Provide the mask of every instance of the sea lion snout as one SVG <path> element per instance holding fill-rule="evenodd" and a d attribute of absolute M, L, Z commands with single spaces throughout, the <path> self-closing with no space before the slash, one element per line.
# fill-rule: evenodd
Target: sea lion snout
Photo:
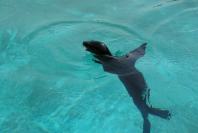
<path fill-rule="evenodd" d="M 90 45 L 89 41 L 83 41 L 83 45 L 84 47 L 88 47 L 88 45 Z"/>
<path fill-rule="evenodd" d="M 99 55 L 112 55 L 108 48 L 107 47 L 103 42 L 91 40 L 92 41 L 83 41 L 83 45 L 86 49 L 88 51 L 94 54 Z"/>

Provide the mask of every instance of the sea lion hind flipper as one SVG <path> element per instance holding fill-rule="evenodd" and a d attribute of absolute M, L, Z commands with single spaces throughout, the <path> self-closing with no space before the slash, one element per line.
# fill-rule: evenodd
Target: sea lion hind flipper
<path fill-rule="evenodd" d="M 164 110 L 156 108 L 150 107 L 149 109 L 149 113 L 156 116 L 160 117 L 164 119 L 170 120 L 171 116 L 171 114 L 169 110 Z"/>

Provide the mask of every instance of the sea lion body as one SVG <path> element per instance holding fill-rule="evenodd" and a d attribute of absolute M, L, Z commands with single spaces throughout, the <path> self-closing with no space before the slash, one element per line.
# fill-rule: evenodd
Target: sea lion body
<path fill-rule="evenodd" d="M 165 119 L 170 119 L 171 115 L 169 111 L 167 110 L 163 110 L 158 108 L 154 108 L 150 105 L 148 105 L 149 98 L 150 94 L 150 89 L 149 89 L 142 73 L 135 68 L 135 63 L 139 58 L 144 56 L 146 47 L 147 44 L 145 43 L 141 45 L 137 48 L 131 51 L 127 54 L 123 56 L 117 57 L 112 55 L 110 51 L 104 43 L 97 41 L 84 41 L 83 44 L 85 47 L 87 51 L 91 52 L 96 59 L 94 59 L 95 62 L 101 64 L 104 70 L 105 71 L 114 74 L 116 74 L 125 87 L 129 95 L 133 100 L 134 103 L 137 107 L 141 113 L 144 121 L 143 126 L 143 133 L 150 133 L 150 129 L 151 125 L 148 119 L 148 115 L 150 114 L 158 116 Z"/>

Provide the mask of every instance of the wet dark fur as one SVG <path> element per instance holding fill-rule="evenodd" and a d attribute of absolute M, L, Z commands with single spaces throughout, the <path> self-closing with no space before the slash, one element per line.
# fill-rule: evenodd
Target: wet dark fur
<path fill-rule="evenodd" d="M 135 68 L 135 64 L 136 60 L 143 56 L 144 56 L 146 47 L 147 44 L 145 43 L 141 45 L 124 56 L 118 57 L 113 56 L 110 51 L 104 43 L 97 41 L 84 41 L 83 44 L 87 51 L 91 52 L 94 56 L 97 59 L 94 59 L 95 62 L 101 64 L 103 67 L 104 71 L 117 75 L 124 85 L 128 93 L 132 98 L 134 103 L 137 107 L 141 113 L 144 121 L 143 126 L 143 133 L 150 133 L 151 124 L 148 118 L 149 113 L 150 114 L 155 115 L 165 119 L 170 119 L 171 115 L 169 111 L 168 110 L 164 110 L 157 108 L 152 107 L 152 106 L 147 104 L 148 101 L 149 103 L 150 90 L 147 85 L 145 80 L 141 72 L 140 72 Z"/>
<path fill-rule="evenodd" d="M 101 44 L 101 42 L 97 41 L 91 41 L 90 43 L 86 42 L 83 42 L 84 47 L 86 47 L 86 50 L 90 52 L 95 54 L 96 55 L 111 55 L 109 56 L 113 55 L 111 53 L 105 44 Z"/>

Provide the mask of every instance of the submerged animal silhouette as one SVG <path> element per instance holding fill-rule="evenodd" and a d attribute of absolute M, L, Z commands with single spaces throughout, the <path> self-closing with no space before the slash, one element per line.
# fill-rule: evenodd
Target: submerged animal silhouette
<path fill-rule="evenodd" d="M 158 116 L 165 119 L 170 119 L 171 115 L 169 111 L 168 110 L 164 110 L 157 108 L 155 108 L 150 105 L 148 105 L 150 93 L 150 89 L 148 89 L 148 87 L 144 78 L 141 72 L 138 71 L 135 67 L 135 63 L 140 57 L 144 56 L 146 47 L 147 44 L 145 43 L 140 46 L 134 50 L 130 51 L 128 54 L 119 57 L 113 56 L 105 44 L 101 42 L 97 41 L 84 41 L 83 44 L 87 51 L 91 52 L 95 58 L 94 61 L 97 63 L 101 64 L 103 67 L 104 71 L 114 74 L 118 75 L 118 77 L 122 82 L 127 90 L 130 97 L 132 97 L 134 103 L 140 111 L 144 121 L 143 124 L 143 133 L 150 133 L 150 131 L 151 125 L 149 120 L 148 117 L 149 114 Z"/>

